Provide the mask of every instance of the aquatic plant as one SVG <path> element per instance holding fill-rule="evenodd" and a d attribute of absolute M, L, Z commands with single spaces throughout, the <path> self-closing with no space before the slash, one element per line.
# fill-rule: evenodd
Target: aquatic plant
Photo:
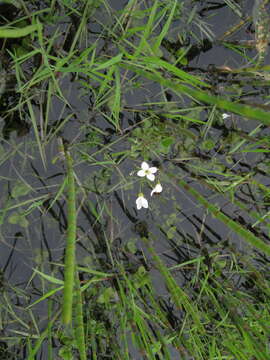
<path fill-rule="evenodd" d="M 1 177 L 0 209 L 1 269 L 1 316 L 0 359 L 7 359 L 114 359 L 245 359 L 269 359 L 270 291 L 269 264 L 270 204 L 269 175 L 269 69 L 266 54 L 269 31 L 268 0 L 255 1 L 253 13 L 249 1 L 234 2 L 229 0 L 217 3 L 182 0 L 113 3 L 104 0 L 18 1 L 5 1 L 0 4 L 0 40 L 1 44 L 0 115 L 1 132 L 0 155 Z M 232 15 L 232 23 L 224 24 L 224 33 L 220 34 L 220 18 Z M 57 141 L 60 137 L 64 141 L 58 149 Z"/>

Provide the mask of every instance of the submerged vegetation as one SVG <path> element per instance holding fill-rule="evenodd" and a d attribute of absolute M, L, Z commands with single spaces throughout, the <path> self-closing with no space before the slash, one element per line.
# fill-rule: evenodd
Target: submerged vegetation
<path fill-rule="evenodd" d="M 112 1 L 104 0 L 67 0 L 35 1 L 5 0 L 0 2 L 0 111 L 1 141 L 0 145 L 1 185 L 0 201 L 1 281 L 0 360 L 106 359 L 265 360 L 270 358 L 270 286 L 269 265 L 270 249 L 269 126 L 270 122 L 269 65 L 268 46 L 270 30 L 269 1 L 227 0 L 211 1 L 189 0 Z"/>

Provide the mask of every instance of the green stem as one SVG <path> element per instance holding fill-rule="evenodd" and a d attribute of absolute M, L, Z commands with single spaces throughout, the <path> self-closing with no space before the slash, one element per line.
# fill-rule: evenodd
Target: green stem
<path fill-rule="evenodd" d="M 75 276 L 75 299 L 74 303 L 75 319 L 74 317 L 75 323 L 75 337 L 77 344 L 77 348 L 79 352 L 80 356 L 80 360 L 87 360 L 86 350 L 85 343 L 84 322 L 83 319 L 83 311 L 82 296 L 80 282 L 78 274 L 78 271 L 76 271 Z"/>
<path fill-rule="evenodd" d="M 67 170 L 67 219 L 68 225 L 66 239 L 65 263 L 64 280 L 64 289 L 63 300 L 62 317 L 63 323 L 66 325 L 70 324 L 72 317 L 73 290 L 74 286 L 75 264 L 75 253 L 76 231 L 76 201 L 75 186 L 73 170 L 73 163 L 71 155 L 68 151 L 64 151 L 66 160 Z"/>

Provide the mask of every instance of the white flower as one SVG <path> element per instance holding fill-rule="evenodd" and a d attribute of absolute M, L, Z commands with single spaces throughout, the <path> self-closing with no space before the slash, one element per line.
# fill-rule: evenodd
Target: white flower
<path fill-rule="evenodd" d="M 146 162 L 142 162 L 141 166 L 141 170 L 138 171 L 137 174 L 139 177 L 143 177 L 146 176 L 148 180 L 153 181 L 155 180 L 155 176 L 154 173 L 156 173 L 158 169 L 155 167 L 149 167 L 149 166 Z"/>
<path fill-rule="evenodd" d="M 222 116 L 223 119 L 226 119 L 230 117 L 230 115 L 226 113 L 223 113 Z"/>
<path fill-rule="evenodd" d="M 138 196 L 138 198 L 136 200 L 136 205 L 138 210 L 139 210 L 143 207 L 144 208 L 148 208 L 148 202 L 146 198 L 145 199 L 143 193 L 139 193 Z"/>
<path fill-rule="evenodd" d="M 151 192 L 151 196 L 155 193 L 161 193 L 163 189 L 160 183 L 157 183 L 153 190 Z"/>

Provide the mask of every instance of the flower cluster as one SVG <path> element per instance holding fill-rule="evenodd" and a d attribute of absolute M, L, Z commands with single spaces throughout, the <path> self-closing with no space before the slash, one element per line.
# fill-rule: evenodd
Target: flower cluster
<path fill-rule="evenodd" d="M 158 168 L 154 167 L 149 167 L 149 166 L 146 162 L 142 162 L 141 167 L 141 169 L 136 174 L 140 177 L 145 177 L 152 182 L 155 180 L 155 175 L 158 170 Z M 136 204 L 138 211 L 142 208 L 148 208 L 148 201 L 144 196 L 143 192 L 139 192 L 137 200 L 136 198 Z M 150 195 L 153 196 L 154 193 L 158 193 L 162 192 L 163 189 L 160 183 L 158 182 L 152 190 Z"/>

